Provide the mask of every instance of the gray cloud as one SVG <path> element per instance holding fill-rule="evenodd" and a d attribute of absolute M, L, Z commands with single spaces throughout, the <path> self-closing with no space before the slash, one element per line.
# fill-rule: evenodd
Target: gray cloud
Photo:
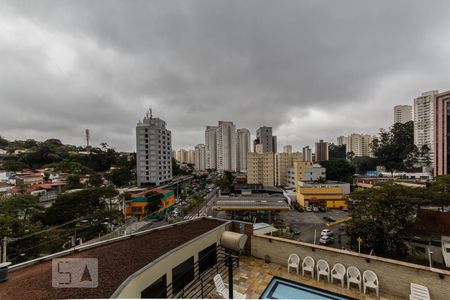
<path fill-rule="evenodd" d="M 377 133 L 378 128 L 389 126 L 392 121 L 392 107 L 397 104 L 412 103 L 412 99 L 427 89 L 449 90 L 450 21 L 446 14 L 450 7 L 447 1 L 379 1 L 373 2 L 345 1 L 190 1 L 0 1 L 0 134 L 12 139 L 57 137 L 68 143 L 82 144 L 84 128 L 91 128 L 93 143 L 105 141 L 121 150 L 134 150 L 134 125 L 151 105 L 155 114 L 164 118 L 173 133 L 174 147 L 191 147 L 203 141 L 204 127 L 220 120 L 232 120 L 240 127 L 247 127 L 253 132 L 261 125 L 273 126 L 281 144 L 290 143 L 297 148 L 311 143 L 320 138 L 334 142 L 336 136 L 353 132 Z"/>

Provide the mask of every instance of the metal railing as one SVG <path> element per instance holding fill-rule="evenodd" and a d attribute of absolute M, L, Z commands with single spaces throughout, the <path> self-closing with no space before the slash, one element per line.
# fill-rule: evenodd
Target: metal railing
<path fill-rule="evenodd" d="M 193 267 L 186 270 L 173 279 L 171 283 L 167 285 L 165 290 L 162 290 L 160 294 L 157 298 L 189 298 L 193 299 L 198 298 L 210 298 L 215 289 L 215 285 L 213 279 L 216 274 L 220 274 L 224 282 L 227 282 L 228 278 L 228 258 L 231 254 L 232 269 L 235 269 L 239 267 L 239 256 L 233 255 L 231 253 L 227 253 L 223 247 L 219 246 L 218 247 L 210 251 L 201 259 L 195 262 Z M 190 282 L 183 285 L 180 290 L 174 291 L 174 282 L 176 282 L 188 274 L 194 272 L 194 277 Z M 207 256 L 215 251 L 216 254 L 216 259 L 215 264 L 200 272 L 200 266 L 207 260 L 212 258 Z"/>

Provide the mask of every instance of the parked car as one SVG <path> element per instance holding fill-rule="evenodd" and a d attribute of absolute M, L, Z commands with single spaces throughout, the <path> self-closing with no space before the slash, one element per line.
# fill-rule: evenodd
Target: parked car
<path fill-rule="evenodd" d="M 319 208 L 315 206 L 314 208 L 313 206 L 313 212 L 319 212 Z"/>
<path fill-rule="evenodd" d="M 312 211 L 312 207 L 311 206 L 307 206 L 306 208 L 305 206 L 305 211 L 307 212 L 311 212 Z"/>
<path fill-rule="evenodd" d="M 332 236 L 334 235 L 333 231 L 332 231 L 328 229 L 323 229 L 321 233 L 321 236 Z"/>
<path fill-rule="evenodd" d="M 323 219 L 329 222 L 335 222 L 336 220 L 334 217 L 330 216 L 324 216 Z"/>
<path fill-rule="evenodd" d="M 330 244 L 334 242 L 334 238 L 333 237 L 324 235 L 325 236 L 323 236 L 319 239 L 319 243 L 322 244 L 327 245 L 325 244 Z"/>
<path fill-rule="evenodd" d="M 298 227 L 297 226 L 293 226 L 292 225 L 291 230 L 294 235 L 299 235 L 300 233 L 300 231 Z"/>
<path fill-rule="evenodd" d="M 319 206 L 319 210 L 322 212 L 326 212 L 327 211 L 326 207 L 321 206 L 320 208 Z"/>

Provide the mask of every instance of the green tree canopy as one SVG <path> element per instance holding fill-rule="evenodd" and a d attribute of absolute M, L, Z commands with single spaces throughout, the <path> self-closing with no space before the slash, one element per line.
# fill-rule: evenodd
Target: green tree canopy
<path fill-rule="evenodd" d="M 388 131 L 383 129 L 380 130 L 379 137 L 373 140 L 371 147 L 374 155 L 381 165 L 385 166 L 386 170 L 392 172 L 395 170 L 402 171 L 407 171 L 412 170 L 418 161 L 420 160 L 421 154 L 414 143 L 414 124 L 412 120 L 405 123 L 396 122 Z"/>
<path fill-rule="evenodd" d="M 346 160 L 344 159 L 338 159 L 334 160 L 331 160 L 319 162 L 325 169 L 326 167 L 326 178 L 329 180 L 343 181 L 348 182 L 352 182 L 352 177 L 355 171 L 354 167 Z"/>
<path fill-rule="evenodd" d="M 329 145 L 329 160 L 341 159 L 345 159 L 346 157 L 346 145 L 336 145 L 332 143 L 330 144 Z"/>
<path fill-rule="evenodd" d="M 380 185 L 370 189 L 353 191 L 349 196 L 353 204 L 352 219 L 347 226 L 347 233 L 349 236 L 349 243 L 353 249 L 357 249 L 358 245 L 358 237 L 362 238 L 362 248 L 365 252 L 369 252 L 372 248 L 376 253 L 391 255 L 401 255 L 405 253 L 405 245 L 399 235 L 401 231 L 413 222 L 417 207 L 422 201 L 420 190 L 390 183 Z"/>

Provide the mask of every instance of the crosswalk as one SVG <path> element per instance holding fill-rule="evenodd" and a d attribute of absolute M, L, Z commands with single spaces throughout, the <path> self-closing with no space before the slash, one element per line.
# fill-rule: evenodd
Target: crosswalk
<path fill-rule="evenodd" d="M 187 215 L 189 216 L 184 216 L 184 218 L 182 219 L 187 220 L 193 220 L 201 217 L 197 215 Z"/>

